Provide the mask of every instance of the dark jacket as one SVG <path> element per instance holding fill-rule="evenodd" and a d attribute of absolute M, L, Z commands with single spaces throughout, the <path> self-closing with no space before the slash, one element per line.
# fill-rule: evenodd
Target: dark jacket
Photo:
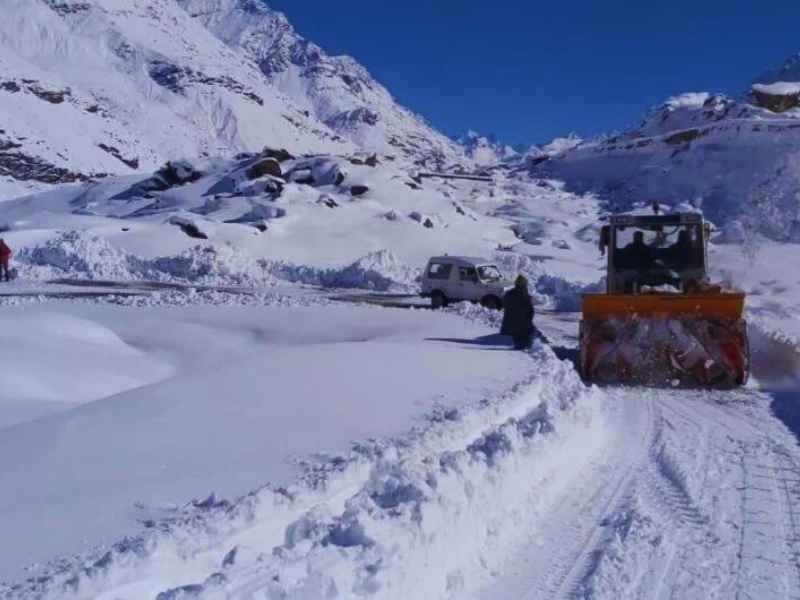
<path fill-rule="evenodd" d="M 12 251 L 8 245 L 4 241 L 0 243 L 0 261 L 4 262 L 9 260 L 12 255 Z"/>
<path fill-rule="evenodd" d="M 526 289 L 516 287 L 506 293 L 503 298 L 504 314 L 500 334 L 517 337 L 530 336 L 534 331 L 533 321 L 534 313 L 534 309 L 532 300 L 530 295 Z"/>

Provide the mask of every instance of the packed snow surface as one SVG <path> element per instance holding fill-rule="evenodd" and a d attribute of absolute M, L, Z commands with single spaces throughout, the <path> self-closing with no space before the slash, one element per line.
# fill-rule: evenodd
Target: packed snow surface
<path fill-rule="evenodd" d="M 0 383 L 0 399 L 13 411 L 3 419 L 30 420 L 0 429 L 0 488 L 19 490 L 0 499 L 0 553 L 1 577 L 11 577 L 27 564 L 114 540 L 136 528 L 136 502 L 156 510 L 213 494 L 234 499 L 266 482 L 289 484 L 299 471 L 292 459 L 304 459 L 319 451 L 346 451 L 350 441 L 402 433 L 437 406 L 455 408 L 481 399 L 488 390 L 504 390 L 525 376 L 525 357 L 468 344 L 469 340 L 493 333 L 488 328 L 432 313 L 322 305 L 315 307 L 132 309 L 86 304 L 57 306 L 41 305 L 3 309 L 0 325 L 8 342 L 2 356 L 13 367 Z"/>

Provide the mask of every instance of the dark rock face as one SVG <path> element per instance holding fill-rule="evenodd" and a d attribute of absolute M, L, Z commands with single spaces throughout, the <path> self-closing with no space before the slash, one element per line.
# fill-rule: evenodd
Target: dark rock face
<path fill-rule="evenodd" d="M 246 173 L 247 179 L 256 179 L 268 175 L 275 177 L 282 177 L 282 172 L 280 164 L 275 158 L 267 157 L 256 162 L 247 169 Z"/>
<path fill-rule="evenodd" d="M 27 88 L 31 93 L 43 100 L 55 104 L 60 104 L 64 102 L 67 97 L 71 96 L 71 92 L 69 89 L 61 90 L 48 90 L 37 85 L 31 85 Z"/>
<path fill-rule="evenodd" d="M 776 113 L 781 113 L 800 106 L 800 93 L 796 94 L 777 95 L 769 94 L 755 90 L 751 94 L 756 105 Z"/>
<path fill-rule="evenodd" d="M 350 189 L 351 195 L 355 197 L 361 196 L 365 194 L 369 191 L 369 187 L 362 185 L 353 185 Z"/>
<path fill-rule="evenodd" d="M 0 175 L 8 176 L 21 181 L 37 181 L 50 184 L 71 183 L 79 181 L 86 181 L 91 178 L 85 174 L 73 172 L 55 165 L 39 157 L 28 155 L 18 149 L 23 146 L 12 140 L 0 138 Z M 96 174 L 95 177 L 102 177 L 106 174 Z"/>
<path fill-rule="evenodd" d="M 45 0 L 45 1 L 53 11 L 64 17 L 68 15 L 73 15 L 90 10 L 92 5 L 84 2 L 71 2 L 60 0 Z"/>
<path fill-rule="evenodd" d="M 317 201 L 316 203 L 327 207 L 332 209 L 340 207 L 334 198 L 328 195 L 322 195 Z"/>
<path fill-rule="evenodd" d="M 296 158 L 285 149 L 274 149 L 267 147 L 263 147 L 265 148 L 261 151 L 261 155 L 268 158 L 273 158 L 279 162 L 282 162 Z"/>
<path fill-rule="evenodd" d="M 38 81 L 29 79 L 22 79 L 18 81 L 14 80 L 0 81 L 0 90 L 12 93 L 17 93 L 25 91 L 34 95 L 40 99 L 55 104 L 60 104 L 71 97 L 72 93 L 69 88 L 61 89 L 49 89 L 45 87 Z"/>
<path fill-rule="evenodd" d="M 221 87 L 247 98 L 262 107 L 264 103 L 262 98 L 232 78 L 225 76 L 215 77 L 206 75 L 189 67 L 183 67 L 164 61 L 155 60 L 149 63 L 148 74 L 157 84 L 177 94 L 184 95 L 186 87 L 190 84 L 200 84 Z"/>
<path fill-rule="evenodd" d="M 130 158 L 125 158 L 121 153 L 116 147 L 111 146 L 101 143 L 98 147 L 113 156 L 121 162 L 131 168 L 135 170 L 139 168 L 139 161 L 138 157 Z"/>
<path fill-rule="evenodd" d="M 195 224 L 187 222 L 173 222 L 172 224 L 176 225 L 188 236 L 192 238 L 199 239 L 208 239 L 208 236 L 199 229 Z"/>
<path fill-rule="evenodd" d="M 135 198 L 148 198 L 153 197 L 153 192 L 161 192 L 182 185 L 196 181 L 202 177 L 203 173 L 197 170 L 190 164 L 186 162 L 169 162 L 151 177 L 134 185 L 123 192 L 113 197 L 112 200 L 125 200 Z"/>
<path fill-rule="evenodd" d="M 339 113 L 325 121 L 325 124 L 336 130 L 355 128 L 358 124 L 363 123 L 372 126 L 376 125 L 381 118 L 376 112 L 364 107 Z"/>
<path fill-rule="evenodd" d="M 696 129 L 688 129 L 690 130 L 680 131 L 669 136 L 663 141 L 670 145 L 676 145 L 688 143 L 704 135 L 703 131 Z"/>

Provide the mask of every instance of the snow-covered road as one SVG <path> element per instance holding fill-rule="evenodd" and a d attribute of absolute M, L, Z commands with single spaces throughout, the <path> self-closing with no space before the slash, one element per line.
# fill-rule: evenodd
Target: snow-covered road
<path fill-rule="evenodd" d="M 770 396 L 753 390 L 734 392 L 693 392 L 633 389 L 607 390 L 614 406 L 609 423 L 613 431 L 602 450 L 574 476 L 562 495 L 553 499 L 552 509 L 537 527 L 529 531 L 527 542 L 513 550 L 507 567 L 477 598 L 614 598 L 682 599 L 735 598 L 794 598 L 800 596 L 800 565 L 798 561 L 800 514 L 800 453 L 795 440 L 769 412 Z"/>
<path fill-rule="evenodd" d="M 648 599 L 795 598 L 799 596 L 800 452 L 795 438 L 771 412 L 772 396 L 753 387 L 731 392 L 585 387 L 568 361 L 559 360 L 575 343 L 576 315 L 542 314 L 536 319 L 558 352 L 537 344 L 530 354 L 497 352 L 488 336 L 430 339 L 427 332 L 455 327 L 479 336 L 492 330 L 495 315 L 471 306 L 458 308 L 483 326 L 438 313 L 337 306 L 325 311 L 290 309 L 306 323 L 299 335 L 289 335 L 282 324 L 259 311 L 259 336 L 244 336 L 263 353 L 262 339 L 280 341 L 281 356 L 301 348 L 348 347 L 360 363 L 365 359 L 352 344 L 369 344 L 368 353 L 413 347 L 423 364 L 432 361 L 423 348 L 435 343 L 439 366 L 446 357 L 486 370 L 478 387 L 467 390 L 444 377 L 442 390 L 461 390 L 451 409 L 440 407 L 402 434 L 363 440 L 342 456 L 312 457 L 303 478 L 287 488 L 269 484 L 231 502 L 215 499 L 150 512 L 144 530 L 113 545 L 45 566 L 21 587 L 0 589 L 0 598 L 176 599 L 181 598 L 334 598 L 549 599 L 553 598 Z M 231 335 L 254 331 L 249 312 L 182 310 L 176 323 L 219 327 L 222 321 Z M 419 395 L 437 381 L 430 373 L 420 389 L 408 384 L 391 388 L 396 400 Z M 203 456 L 210 477 L 222 477 L 216 450 Z M 250 429 L 232 419 L 225 428 L 240 437 Z M 398 418 L 382 406 L 382 414 L 397 432 Z M 111 326 L 103 311 L 92 309 L 93 318 Z M 369 375 L 384 379 L 378 360 Z M 330 316 L 337 315 L 337 331 L 329 331 Z M 265 444 L 251 435 L 242 444 Z M 202 380 L 213 391 L 215 375 Z M 305 396 L 295 382 L 296 402 Z M 356 435 L 345 428 L 341 442 Z M 143 314 L 162 322 L 158 311 Z M 117 326 L 124 341 L 131 335 Z"/>

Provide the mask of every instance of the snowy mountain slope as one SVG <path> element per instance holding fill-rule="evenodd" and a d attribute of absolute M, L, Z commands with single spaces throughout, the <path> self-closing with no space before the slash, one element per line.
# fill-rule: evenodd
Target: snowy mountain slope
<path fill-rule="evenodd" d="M 612 209 L 624 211 L 636 203 L 656 200 L 673 205 L 689 203 L 702 208 L 708 217 L 720 225 L 738 229 L 743 224 L 752 224 L 763 233 L 778 240 L 800 240 L 800 207 L 796 199 L 800 180 L 800 108 L 791 108 L 793 97 L 777 98 L 758 95 L 754 92 L 739 100 L 706 93 L 691 93 L 673 98 L 651 111 L 639 129 L 614 137 L 581 143 L 534 165 L 533 173 L 563 179 L 573 191 L 593 190 L 600 193 Z M 788 66 L 772 77 L 794 76 Z"/>
<path fill-rule="evenodd" d="M 386 88 L 379 83 L 355 60 L 348 56 L 329 56 L 320 47 L 298 35 L 284 15 L 271 9 L 261 0 L 178 0 L 185 10 L 232 48 L 256 63 L 267 79 L 297 104 L 341 135 L 367 150 L 404 156 L 436 167 L 464 161 L 463 150 L 455 143 L 426 124 L 423 119 L 398 104 Z"/>
<path fill-rule="evenodd" d="M 800 82 L 800 52 L 789 57 L 779 68 L 769 70 L 759 76 L 754 83 L 765 84 L 769 84 L 777 82 Z"/>
<path fill-rule="evenodd" d="M 265 147 L 291 146 L 296 152 L 351 150 L 354 146 L 305 113 L 266 81 L 261 72 L 219 41 L 171 0 L 102 0 L 58 2 L 47 0 L 8 0 L 0 26 L 0 176 L 6 190 L 73 181 L 115 173 L 149 172 L 167 159 L 228 154 Z"/>
<path fill-rule="evenodd" d="M 389 251 L 381 268 L 391 269 L 396 260 L 410 273 L 418 271 L 431 256 L 448 252 L 482 256 L 517 242 L 510 221 L 473 209 L 456 200 L 452 188 L 426 180 L 420 184 L 404 169 L 388 161 L 369 164 L 354 156 L 349 159 L 330 156 L 285 159 L 282 163 L 260 154 L 237 160 L 188 163 L 144 180 L 136 177 L 108 178 L 101 182 L 70 186 L 4 203 L 3 222 L 12 230 L 4 236 L 19 249 L 41 246 L 45 230 L 55 241 L 56 247 L 18 256 L 21 261 L 39 265 L 73 265 L 93 277 L 104 276 L 86 269 L 85 262 L 55 258 L 63 250 L 70 256 L 85 242 L 58 237 L 66 228 L 85 232 L 86 243 L 97 235 L 121 252 L 136 256 L 117 256 L 117 263 L 130 265 L 141 277 L 147 271 L 139 259 L 153 259 L 192 250 L 197 245 L 208 245 L 223 253 L 239 256 L 250 274 L 260 271 L 265 282 L 280 263 L 308 268 L 306 274 L 282 272 L 283 276 L 309 278 L 325 269 L 344 267 L 367 255 Z M 259 171 L 264 164 L 270 168 L 281 177 Z"/>

